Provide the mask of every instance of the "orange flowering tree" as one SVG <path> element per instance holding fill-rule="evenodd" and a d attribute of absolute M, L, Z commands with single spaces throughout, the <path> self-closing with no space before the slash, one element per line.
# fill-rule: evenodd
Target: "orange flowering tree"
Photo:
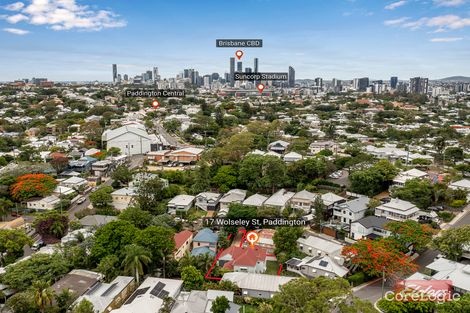
<path fill-rule="evenodd" d="M 404 253 L 400 251 L 399 244 L 393 239 L 384 238 L 378 240 L 362 239 L 351 245 L 343 248 L 342 255 L 350 259 L 352 263 L 358 265 L 363 271 L 372 276 L 376 276 L 384 274 L 386 276 L 391 276 L 396 273 L 408 274 L 417 270 L 417 265 Z"/>
<path fill-rule="evenodd" d="M 57 185 L 56 180 L 52 177 L 48 175 L 44 174 L 26 174 L 16 178 L 16 182 L 12 185 L 10 191 L 12 198 L 18 201 L 23 201 L 33 197 L 40 196 L 45 196 L 50 194 L 54 189 Z"/>
<path fill-rule="evenodd" d="M 397 221 L 390 222 L 385 225 L 386 229 L 392 232 L 392 236 L 401 246 L 402 251 L 407 251 L 407 245 L 412 244 L 416 250 L 420 251 L 426 247 L 431 241 L 432 237 L 435 232 L 428 224 L 421 224 L 415 221 L 411 220 L 401 222 Z"/>

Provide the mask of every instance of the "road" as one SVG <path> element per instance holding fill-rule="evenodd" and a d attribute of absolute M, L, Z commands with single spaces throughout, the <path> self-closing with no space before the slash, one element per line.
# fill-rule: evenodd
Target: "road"
<path fill-rule="evenodd" d="M 154 120 L 154 127 L 156 131 L 156 133 L 162 135 L 169 144 L 176 147 L 180 146 L 180 144 L 176 138 L 168 133 L 160 123 L 156 120 Z"/>

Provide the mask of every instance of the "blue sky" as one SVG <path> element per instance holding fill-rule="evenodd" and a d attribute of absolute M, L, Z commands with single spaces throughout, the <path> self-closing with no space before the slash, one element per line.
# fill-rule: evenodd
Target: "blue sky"
<path fill-rule="evenodd" d="M 119 72 L 134 76 L 157 65 L 163 77 L 174 76 L 185 68 L 194 68 L 202 74 L 228 71 L 228 60 L 237 49 L 215 48 L 215 38 L 261 38 L 264 42 L 264 48 L 245 49 L 243 60 L 252 67 L 253 57 L 259 57 L 261 71 L 287 71 L 289 64 L 295 68 L 297 78 L 313 78 L 318 77 L 348 79 L 365 76 L 378 79 L 386 79 L 395 75 L 402 79 L 418 76 L 437 78 L 456 75 L 470 75 L 470 0 L 227 0 L 101 0 L 97 1 L 65 0 L 0 0 L 0 81 L 36 77 L 47 77 L 53 80 L 111 80 L 111 63 L 117 63 Z"/>

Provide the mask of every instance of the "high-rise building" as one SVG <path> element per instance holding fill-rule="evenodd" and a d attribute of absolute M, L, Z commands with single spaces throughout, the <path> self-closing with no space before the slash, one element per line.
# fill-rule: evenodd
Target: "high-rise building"
<path fill-rule="evenodd" d="M 149 70 L 150 71 L 145 72 L 147 73 L 147 76 L 148 80 L 153 80 L 153 72 Z"/>
<path fill-rule="evenodd" d="M 354 79 L 354 88 L 359 91 L 366 91 L 369 86 L 369 78 L 367 77 L 362 78 Z"/>
<path fill-rule="evenodd" d="M 334 92 L 340 92 L 342 88 L 341 84 L 341 80 L 335 79 L 337 78 L 333 78 L 332 81 L 332 88 Z"/>
<path fill-rule="evenodd" d="M 252 73 L 252 68 L 248 67 L 245 68 L 245 73 Z"/>
<path fill-rule="evenodd" d="M 258 62 L 258 58 L 254 58 L 254 72 L 257 73 L 258 73 L 259 70 L 258 65 L 259 65 Z"/>
<path fill-rule="evenodd" d="M 219 79 L 219 74 L 217 73 L 212 73 L 211 77 L 212 81 L 215 81 Z"/>
<path fill-rule="evenodd" d="M 234 82 L 235 65 L 235 59 L 236 58 L 232 57 L 230 59 L 230 64 L 229 81 L 232 86 L 233 86 Z"/>
<path fill-rule="evenodd" d="M 289 66 L 288 73 L 288 85 L 291 89 L 292 88 L 295 86 L 295 71 L 293 67 L 291 66 Z"/>
<path fill-rule="evenodd" d="M 159 79 L 159 74 L 158 67 L 153 67 L 153 79 L 154 81 L 158 81 Z"/>
<path fill-rule="evenodd" d="M 238 63 L 237 61 L 237 72 L 243 72 L 243 68 L 242 63 L 240 60 Z"/>
<path fill-rule="evenodd" d="M 112 71 L 113 83 L 116 83 L 117 81 L 117 64 L 112 64 Z"/>
<path fill-rule="evenodd" d="M 315 85 L 321 89 L 323 88 L 323 79 L 319 77 L 317 78 L 315 78 Z"/>
<path fill-rule="evenodd" d="M 396 89 L 398 84 L 398 77 L 394 77 L 396 76 L 392 77 L 391 76 L 390 82 L 390 86 L 392 89 Z"/>
<path fill-rule="evenodd" d="M 428 78 L 416 77 L 410 79 L 410 93 L 419 94 L 427 94 L 428 90 Z"/>

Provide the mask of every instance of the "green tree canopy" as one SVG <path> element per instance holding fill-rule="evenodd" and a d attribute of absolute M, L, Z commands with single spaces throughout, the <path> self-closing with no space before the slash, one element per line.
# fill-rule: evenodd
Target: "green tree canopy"
<path fill-rule="evenodd" d="M 230 307 L 230 305 L 228 299 L 224 296 L 219 296 L 212 302 L 211 311 L 213 313 L 225 313 Z"/>
<path fill-rule="evenodd" d="M 456 261 L 460 259 L 463 253 L 464 247 L 470 245 L 470 225 L 465 225 L 465 226 L 443 230 L 440 235 L 434 238 L 432 242 L 432 246 L 440 251 L 449 259 Z"/>

